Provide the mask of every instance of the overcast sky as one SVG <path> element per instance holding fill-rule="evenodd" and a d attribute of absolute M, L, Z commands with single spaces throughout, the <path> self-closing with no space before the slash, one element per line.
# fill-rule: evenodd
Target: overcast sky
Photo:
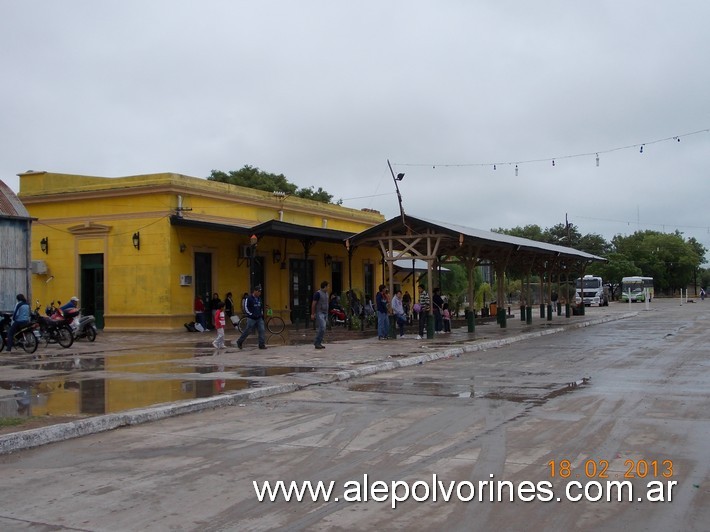
<path fill-rule="evenodd" d="M 112 177 L 167 171 L 205 178 L 212 169 L 230 171 L 249 165 L 284 176 L 300 187 L 321 187 L 349 207 L 377 209 L 389 218 L 399 213 L 394 183 L 386 160 L 406 176 L 400 186 L 406 213 L 481 229 L 564 223 L 566 214 L 582 233 L 598 233 L 607 238 L 640 230 L 681 231 L 710 248 L 710 29 L 710 4 L 707 0 L 497 1 L 397 1 L 81 0 L 0 0 L 0 132 L 0 178 L 18 192 L 18 174 L 29 169 Z"/>

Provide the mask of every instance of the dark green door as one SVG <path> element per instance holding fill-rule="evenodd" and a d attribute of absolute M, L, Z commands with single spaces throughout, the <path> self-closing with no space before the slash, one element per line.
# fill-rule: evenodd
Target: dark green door
<path fill-rule="evenodd" d="M 84 254 L 80 256 L 81 279 L 80 294 L 78 294 L 83 315 L 94 315 L 97 328 L 103 329 L 104 325 L 104 259 L 103 254 Z"/>
<path fill-rule="evenodd" d="M 195 277 L 194 281 L 195 291 L 195 296 L 200 295 L 207 308 L 213 292 L 212 283 L 212 253 L 196 252 L 194 258 L 194 267 Z"/>
<path fill-rule="evenodd" d="M 289 263 L 291 319 L 292 323 L 307 323 L 310 318 L 310 303 L 314 291 L 313 278 L 313 272 L 314 268 L 312 260 L 296 259 L 291 259 Z"/>

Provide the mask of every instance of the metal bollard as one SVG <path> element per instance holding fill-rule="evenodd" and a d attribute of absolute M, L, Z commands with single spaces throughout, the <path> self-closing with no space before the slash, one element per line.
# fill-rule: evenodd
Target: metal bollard
<path fill-rule="evenodd" d="M 507 326 L 507 319 L 506 312 L 505 308 L 499 308 L 498 311 L 498 321 L 501 328 L 506 328 Z"/>
<path fill-rule="evenodd" d="M 427 318 L 427 339 L 433 339 L 434 337 L 434 330 L 435 322 L 433 314 L 429 314 Z"/>

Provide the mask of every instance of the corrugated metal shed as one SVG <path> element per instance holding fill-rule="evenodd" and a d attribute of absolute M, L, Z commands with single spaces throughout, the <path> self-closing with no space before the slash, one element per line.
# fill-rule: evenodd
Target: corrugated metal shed
<path fill-rule="evenodd" d="M 17 196 L 4 182 L 0 180 L 0 311 L 8 311 L 13 309 L 16 301 L 15 296 L 19 293 L 23 293 L 30 298 L 31 230 L 31 218 L 28 212 Z"/>
<path fill-rule="evenodd" d="M 5 217 L 17 217 L 29 220 L 30 216 L 28 212 L 15 193 L 0 179 L 0 216 Z"/>

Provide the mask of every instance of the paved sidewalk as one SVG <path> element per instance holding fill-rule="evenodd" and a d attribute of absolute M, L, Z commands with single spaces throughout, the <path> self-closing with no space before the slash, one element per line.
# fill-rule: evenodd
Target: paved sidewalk
<path fill-rule="evenodd" d="M 598 324 L 637 315 L 644 307 L 616 303 L 607 307 L 586 309 L 585 316 L 566 317 L 554 315 L 552 320 L 540 318 L 538 308 L 533 309 L 533 323 L 529 325 L 519 319 L 519 309 L 513 309 L 515 316 L 507 320 L 507 328 L 502 328 L 494 321 L 476 325 L 475 333 L 468 333 L 464 322 L 450 334 L 438 334 L 432 339 L 416 340 L 416 332 L 402 339 L 379 341 L 374 330 L 362 332 L 356 331 L 335 330 L 326 332 L 326 350 L 316 350 L 311 342 L 315 331 L 290 329 L 282 335 L 268 337 L 269 350 L 258 350 L 253 336 L 248 339 L 242 351 L 236 348 L 236 331 L 227 331 L 227 348 L 219 350 L 212 348 L 213 332 L 197 333 L 182 332 L 164 333 L 101 333 L 94 343 L 76 342 L 69 355 L 59 347 L 46 348 L 37 352 L 39 356 L 89 357 L 96 354 L 121 356 L 125 351 L 134 357 L 142 351 L 159 349 L 169 353 L 184 353 L 184 357 L 172 357 L 167 363 L 174 365 L 176 377 L 185 378 L 184 366 L 206 365 L 223 367 L 248 366 L 265 368 L 262 374 L 251 377 L 259 386 L 215 396 L 161 404 L 149 407 L 95 416 L 0 436 L 0 454 L 113 429 L 218 407 L 242 404 L 249 400 L 286 393 L 314 385 L 339 381 L 478 351 L 491 349 L 530 338 Z M 209 373 L 212 379 L 234 378 L 226 368 L 224 373 Z"/>

